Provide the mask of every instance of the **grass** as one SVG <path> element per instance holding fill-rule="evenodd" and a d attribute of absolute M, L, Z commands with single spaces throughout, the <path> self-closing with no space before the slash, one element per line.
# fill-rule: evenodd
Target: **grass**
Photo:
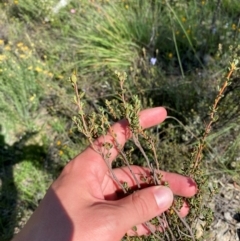
<path fill-rule="evenodd" d="M 37 61 L 35 57 L 32 57 L 32 50 L 21 42 L 17 42 L 15 46 L 10 43 L 3 46 L 3 49 L 1 65 L 1 82 L 0 86 L 1 94 L 1 101 L 0 110 L 5 122 L 17 124 L 21 126 L 24 129 L 34 129 L 34 123 L 33 119 L 38 117 L 37 111 L 40 99 L 43 94 L 43 90 L 42 86 L 49 73 L 48 72 L 41 61 Z M 15 123 L 17 119 L 19 123 Z"/>
<path fill-rule="evenodd" d="M 143 107 L 166 105 L 170 118 L 162 125 L 152 130 L 162 139 L 158 142 L 160 160 L 164 169 L 178 172 L 182 162 L 188 160 L 190 151 L 204 128 L 209 107 L 213 102 L 232 53 L 228 46 L 238 46 L 240 33 L 239 18 L 240 10 L 238 0 L 208 1 L 134 1 L 74 0 L 55 14 L 51 10 L 58 1 L 18 1 L 1 1 L 0 6 L 0 111 L 1 118 L 0 147 L 0 240 L 9 240 L 38 204 L 38 200 L 42 198 L 49 184 L 69 160 L 86 146 L 88 141 L 78 134 L 70 118 L 77 112 L 72 102 L 72 91 L 68 78 L 75 69 L 79 77 L 79 88 L 84 91 L 89 112 L 94 111 L 99 105 L 105 108 L 104 99 L 113 100 L 119 91 L 118 83 L 113 74 L 115 70 L 128 72 L 126 83 L 129 98 L 135 94 L 139 95 Z M 235 75 L 218 108 L 219 118 L 208 138 L 204 159 L 210 173 L 227 172 L 235 178 L 239 175 L 239 112 L 239 77 Z M 154 57 L 158 60 L 153 66 L 149 60 Z M 219 53 L 219 43 L 223 47 Z M 237 59 L 239 53 L 235 51 Z"/>

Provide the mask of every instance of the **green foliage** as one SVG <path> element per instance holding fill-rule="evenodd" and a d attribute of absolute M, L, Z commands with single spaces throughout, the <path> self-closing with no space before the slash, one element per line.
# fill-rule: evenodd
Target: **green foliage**
<path fill-rule="evenodd" d="M 9 240 L 22 217 L 28 217 L 31 211 L 37 204 L 36 199 L 37 193 L 43 194 L 53 175 L 55 178 L 66 162 L 87 146 L 86 139 L 72 126 L 72 116 L 76 114 L 76 108 L 72 101 L 72 90 L 66 80 L 73 69 L 77 69 L 78 89 L 79 97 L 83 94 L 82 101 L 84 112 L 78 112 L 75 121 L 79 130 L 89 137 L 83 124 L 79 119 L 86 111 L 86 126 L 92 126 L 90 133 L 95 138 L 104 133 L 113 122 L 126 116 L 129 121 L 133 132 L 139 132 L 137 114 L 139 110 L 148 107 L 164 105 L 168 111 L 168 118 L 164 123 L 147 132 L 141 134 L 151 136 L 157 153 L 152 153 L 151 144 L 143 136 L 139 136 L 140 149 L 132 142 L 127 144 L 124 155 L 114 163 L 114 166 L 126 165 L 126 159 L 130 164 L 147 165 L 146 160 L 140 150 L 142 148 L 147 156 L 152 160 L 157 154 L 160 169 L 188 174 L 185 167 L 191 158 L 192 151 L 197 149 L 208 117 L 209 107 L 214 101 L 225 77 L 225 69 L 233 59 L 228 47 L 232 44 L 237 60 L 239 53 L 234 49 L 239 43 L 239 7 L 238 0 L 191 1 L 177 0 L 134 1 L 118 0 L 72 1 L 64 8 L 54 15 L 52 9 L 59 1 L 15 1 L 1 1 L 0 6 L 0 102 L 1 127 L 0 152 L 2 157 L 0 169 L 1 193 L 14 193 L 15 201 L 11 201 L 12 206 L 1 200 L 1 207 L 8 213 L 4 218 L 4 235 L 0 239 Z M 208 182 L 204 174 L 212 175 L 227 172 L 237 181 L 239 174 L 239 128 L 240 124 L 239 89 L 239 75 L 235 74 L 219 102 L 217 113 L 219 117 L 204 142 L 200 172 L 194 174 L 196 179 L 205 188 Z M 47 146 L 42 152 L 46 161 L 40 169 L 35 161 L 34 151 L 42 145 Z M 29 151 L 20 158 L 21 163 L 11 163 L 11 169 L 3 160 L 12 160 L 11 152 L 17 155 L 25 149 Z M 24 138 L 24 132 L 39 132 L 20 145 L 20 150 L 12 151 L 16 143 Z M 126 72 L 128 77 L 118 76 L 124 79 L 124 88 L 119 86 L 119 81 L 114 74 L 115 70 Z M 24 184 L 32 172 L 40 177 L 32 180 L 25 191 Z M 184 230 L 188 229 L 174 214 L 174 210 L 170 210 L 176 221 Z M 131 238 L 133 240 L 157 240 L 151 236 Z M 200 201 L 190 200 L 196 211 Z M 150 61 L 151 57 L 156 57 L 155 66 Z M 196 217 L 196 213 L 191 213 L 188 220 Z M 125 102 L 121 101 L 123 88 Z M 37 188 L 40 179 L 44 185 Z M 21 200 L 22 206 L 17 205 L 16 200 Z M 202 200 L 200 192 L 196 200 Z M 107 142 L 105 148 L 112 148 Z M 21 215 L 16 219 L 18 210 Z M 50 177 L 45 171 L 51 172 Z M 34 148 L 28 147 L 34 144 Z M 127 186 L 123 185 L 127 192 Z"/>
<path fill-rule="evenodd" d="M 0 86 L 0 111 L 2 118 L 2 126 L 7 129 L 16 128 L 21 126 L 21 131 L 33 131 L 35 127 L 33 120 L 40 116 L 37 111 L 39 107 L 40 101 L 43 96 L 43 84 L 45 80 L 49 78 L 49 73 L 44 63 L 36 59 L 34 55 L 34 49 L 20 42 L 15 45 L 11 44 L 12 43 L 6 45 L 2 42 L 3 53 L 0 56 L 0 75 L 1 79 Z"/>
<path fill-rule="evenodd" d="M 84 92 L 79 94 L 77 84 L 77 77 L 74 73 L 70 79 L 75 92 L 74 101 L 78 109 L 78 115 L 73 116 L 73 120 L 79 131 L 85 135 L 93 149 L 102 156 L 114 180 L 122 189 L 124 193 L 131 193 L 131 190 L 123 183 L 119 181 L 112 171 L 112 167 L 109 163 L 109 159 L 113 145 L 116 146 L 121 157 L 119 165 L 128 167 L 139 189 L 141 186 L 131 169 L 131 165 L 134 161 L 134 156 L 139 161 L 141 155 L 144 160 L 143 165 L 148 167 L 150 171 L 150 176 L 144 177 L 147 183 L 153 185 L 161 185 L 161 175 L 159 175 L 159 165 L 162 169 L 162 164 L 159 160 L 156 145 L 159 140 L 159 136 L 154 137 L 148 132 L 143 130 L 139 123 L 139 113 L 141 109 L 141 103 L 137 96 L 135 95 L 127 99 L 126 91 L 124 84 L 127 78 L 126 73 L 116 72 L 120 85 L 121 92 L 117 93 L 116 98 L 110 101 L 106 100 L 106 111 L 101 107 L 97 113 L 87 114 L 83 100 Z M 223 98 L 223 94 L 231 83 L 233 77 L 238 70 L 239 58 L 237 54 L 239 46 L 233 51 L 233 57 L 223 82 L 219 88 L 213 104 L 209 113 L 209 120 L 202 134 L 199 135 L 197 142 L 190 156 L 182 162 L 181 173 L 192 178 L 196 181 L 198 188 L 198 193 L 193 197 L 188 199 L 186 198 L 177 197 L 172 207 L 166 212 L 150 221 L 150 223 L 160 227 L 165 231 L 161 232 L 151 231 L 153 237 L 160 239 L 171 236 L 171 240 L 186 240 L 204 239 L 204 236 L 198 237 L 196 226 L 199 220 L 204 221 L 205 225 L 201 229 L 208 230 L 213 220 L 213 211 L 207 206 L 206 199 L 212 198 L 215 190 L 210 190 L 208 186 L 208 180 L 206 177 L 206 172 L 203 166 L 203 151 L 206 147 L 207 139 L 213 125 L 218 119 L 216 114 L 218 109 L 219 102 Z M 126 151 L 119 145 L 116 134 L 111 128 L 109 114 L 114 119 L 121 119 L 125 118 L 128 121 L 130 130 L 132 135 L 131 139 L 134 144 L 131 151 Z M 103 143 L 101 147 L 95 144 L 94 140 L 98 137 L 104 135 L 111 135 L 113 138 L 113 143 Z M 190 212 L 187 218 L 183 219 L 178 213 L 183 204 L 183 201 L 187 202 L 190 208 Z M 161 227 L 163 220 L 167 220 L 168 227 Z M 133 149 L 138 149 L 138 154 L 133 156 Z M 144 224 L 149 227 L 148 223 Z"/>
<path fill-rule="evenodd" d="M 156 51 L 159 65 L 171 72 L 180 71 L 183 76 L 188 71 L 194 67 L 210 63 L 217 50 L 217 47 L 220 42 L 226 46 L 231 44 L 230 39 L 238 37 L 238 26 L 234 19 L 230 22 L 228 16 L 219 14 L 219 8 L 224 15 L 224 7 L 218 2 L 205 1 L 199 2 L 194 1 L 186 2 L 156 0 L 158 1 L 131 1 L 127 2 L 111 1 L 84 1 L 74 6 L 81 16 L 75 17 L 65 16 L 66 20 L 64 22 L 69 25 L 68 31 L 73 41 L 73 45 L 77 50 L 80 60 L 79 67 L 82 73 L 86 71 L 93 73 L 97 71 L 104 71 L 119 69 L 125 70 L 135 63 L 136 57 L 142 54 L 142 48 L 145 48 L 145 54 L 148 59 L 154 56 Z"/>
<path fill-rule="evenodd" d="M 19 140 L 10 145 L 6 141 L 4 137 L 0 132 L 0 173 L 1 187 L 0 191 L 1 196 L 0 209 L 0 240 L 10 240 L 14 232 L 16 232 L 21 227 L 32 212 L 36 207 L 43 196 L 48 186 L 52 175 L 47 173 L 47 169 L 43 166 L 43 161 L 46 154 L 45 146 L 37 144 L 29 144 L 29 140 L 37 134 L 31 133 L 26 134 Z"/>
<path fill-rule="evenodd" d="M 22 163 L 15 166 L 14 175 L 14 180 L 17 185 L 16 186 L 16 187 L 19 191 L 20 198 L 25 201 L 27 201 L 30 205 L 30 203 L 36 207 L 38 205 L 38 201 L 42 199 L 45 193 L 45 190 L 47 190 L 49 183 L 46 182 L 47 178 L 47 173 L 43 170 L 39 170 L 38 165 L 40 164 L 37 165 L 31 161 L 26 160 L 26 161 Z M 31 173 L 31 176 L 29 176 L 29 173 Z M 40 185 L 36 185 L 37 182 Z M 37 194 L 36 196 L 34 195 Z"/>
<path fill-rule="evenodd" d="M 52 15 L 52 9 L 54 5 L 57 2 L 54 0 L 47 1 L 45 0 L 34 1 L 28 0 L 24 1 L 18 0 L 20 1 L 17 0 L 13 1 L 7 5 L 7 9 L 9 12 L 9 14 L 15 17 L 22 19 L 27 22 L 30 23 L 33 21 L 39 21 L 41 22 L 47 19 L 48 19 L 48 17 Z"/>
<path fill-rule="evenodd" d="M 229 16 L 233 17 L 237 20 L 240 9 L 240 7 L 237 0 L 229 1 L 231 0 L 223 0 L 222 5 L 223 3 L 223 11 L 227 13 L 228 13 Z"/>

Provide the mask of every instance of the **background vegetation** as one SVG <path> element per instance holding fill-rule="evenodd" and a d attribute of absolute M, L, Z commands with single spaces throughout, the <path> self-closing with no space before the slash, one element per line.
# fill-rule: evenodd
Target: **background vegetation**
<path fill-rule="evenodd" d="M 72 101 L 73 92 L 68 79 L 75 69 L 79 78 L 79 89 L 85 92 L 85 100 L 88 105 L 89 112 L 96 111 L 98 106 L 105 108 L 104 99 L 115 99 L 120 87 L 113 71 L 125 71 L 128 75 L 126 86 L 129 98 L 135 94 L 139 95 L 143 108 L 161 105 L 167 107 L 169 117 L 166 122 L 152 130 L 159 136 L 158 152 L 162 169 L 180 172 L 184 162 L 188 160 L 192 149 L 205 126 L 207 115 L 216 95 L 232 56 L 232 52 L 240 42 L 240 6 L 237 0 L 186 1 L 182 0 L 154 0 L 150 1 L 140 0 L 72 0 L 63 8 L 56 10 L 57 0 L 43 1 L 2 0 L 0 5 L 0 173 L 0 241 L 9 240 L 22 226 L 36 207 L 50 184 L 69 160 L 87 145 L 85 138 L 77 133 L 71 119 L 77 110 Z M 239 98 L 240 94 L 240 77 L 235 75 L 221 102 L 218 110 L 219 120 L 213 127 L 208 139 L 204 157 L 204 162 L 209 175 L 216 176 L 227 172 L 236 182 L 240 169 L 240 142 L 239 138 L 240 120 Z"/>

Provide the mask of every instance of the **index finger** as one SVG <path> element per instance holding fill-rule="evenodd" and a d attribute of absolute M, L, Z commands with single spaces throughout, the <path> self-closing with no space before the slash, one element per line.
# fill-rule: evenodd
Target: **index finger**
<path fill-rule="evenodd" d="M 81 170 L 85 166 L 83 165 L 87 165 L 87 169 L 93 173 L 97 177 L 99 181 L 103 180 L 104 176 L 108 170 L 107 166 L 101 155 L 94 150 L 90 145 L 86 150 L 77 156 L 74 160 Z M 153 108 L 144 110 L 139 113 L 139 121 L 142 128 L 148 128 L 156 125 L 164 121 L 167 115 L 166 109 L 162 107 L 157 107 Z M 125 143 L 131 136 L 130 127 L 129 129 L 128 121 L 125 119 L 116 123 L 112 126 L 112 130 L 116 135 L 117 143 L 122 147 Z M 102 145 L 107 142 L 114 144 L 110 151 L 111 154 L 109 160 L 109 166 L 119 153 L 118 149 L 115 144 L 116 142 L 110 133 L 104 136 L 100 137 L 93 144 L 102 149 Z"/>

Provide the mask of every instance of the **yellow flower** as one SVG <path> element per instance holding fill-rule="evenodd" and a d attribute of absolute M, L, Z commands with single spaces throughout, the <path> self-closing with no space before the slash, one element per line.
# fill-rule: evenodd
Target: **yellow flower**
<path fill-rule="evenodd" d="M 59 140 L 56 142 L 57 146 L 60 146 L 61 145 L 61 141 Z"/>
<path fill-rule="evenodd" d="M 173 55 L 170 51 L 170 53 L 168 53 L 168 57 L 170 60 L 173 56 Z"/>
<path fill-rule="evenodd" d="M 15 0 L 14 3 L 15 4 L 17 5 L 18 4 L 18 0 Z"/>
<path fill-rule="evenodd" d="M 237 27 L 236 24 L 232 24 L 232 30 L 236 30 Z"/>
<path fill-rule="evenodd" d="M 23 44 L 24 43 L 20 42 L 18 43 L 17 44 L 18 49 L 19 48 L 23 46 Z"/>
<path fill-rule="evenodd" d="M 130 7 L 127 5 L 125 5 L 125 8 L 128 9 Z"/>
<path fill-rule="evenodd" d="M 200 2 L 203 4 L 201 5 L 205 5 L 205 1 Z"/>
<path fill-rule="evenodd" d="M 39 73 L 43 71 L 40 67 L 36 67 L 35 70 L 36 71 Z"/>
<path fill-rule="evenodd" d="M 0 61 L 2 61 L 6 60 L 7 57 L 4 55 L 0 55 Z"/>
<path fill-rule="evenodd" d="M 0 45 L 4 45 L 4 40 L 0 39 Z"/>
<path fill-rule="evenodd" d="M 36 96 L 36 94 L 33 94 L 29 99 L 30 102 L 33 102 Z"/>
<path fill-rule="evenodd" d="M 53 73 L 49 72 L 48 75 L 48 76 L 52 78 L 53 77 Z"/>
<path fill-rule="evenodd" d="M 63 155 L 63 151 L 61 150 L 59 150 L 59 154 L 60 156 Z"/>
<path fill-rule="evenodd" d="M 10 45 L 6 45 L 4 48 L 4 50 L 8 51 L 12 50 L 11 49 Z"/>
<path fill-rule="evenodd" d="M 26 55 L 22 54 L 20 54 L 19 57 L 23 59 L 27 58 L 26 57 Z"/>
<path fill-rule="evenodd" d="M 182 22 L 186 22 L 187 19 L 184 17 L 181 18 Z"/>
<path fill-rule="evenodd" d="M 24 53 L 25 52 L 29 50 L 30 49 L 26 46 L 22 46 L 21 49 Z"/>

